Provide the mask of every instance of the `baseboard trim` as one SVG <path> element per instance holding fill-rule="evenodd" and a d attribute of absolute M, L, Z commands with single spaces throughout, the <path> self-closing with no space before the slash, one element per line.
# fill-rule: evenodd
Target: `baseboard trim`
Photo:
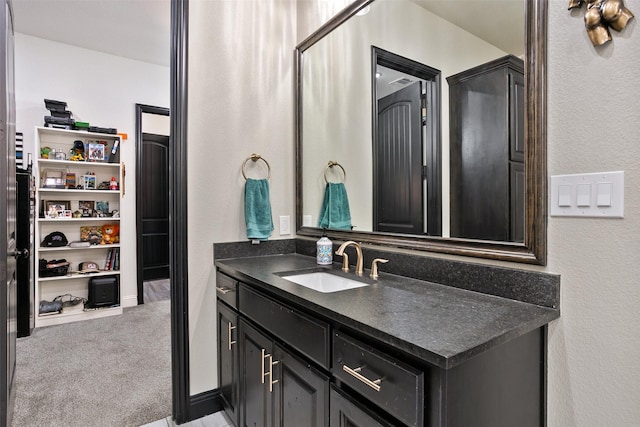
<path fill-rule="evenodd" d="M 137 295 L 132 295 L 134 296 L 125 296 L 121 298 L 121 305 L 123 308 L 137 306 L 138 304 L 137 299 Z"/>
<path fill-rule="evenodd" d="M 188 421 L 192 421 L 222 410 L 223 410 L 222 392 L 218 389 L 213 389 L 199 394 L 190 396 L 189 400 Z"/>

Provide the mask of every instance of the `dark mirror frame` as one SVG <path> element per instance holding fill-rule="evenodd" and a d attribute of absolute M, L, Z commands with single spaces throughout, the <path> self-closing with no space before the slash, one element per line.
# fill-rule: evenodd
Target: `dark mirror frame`
<path fill-rule="evenodd" d="M 546 75 L 547 0 L 526 0 L 525 26 L 526 30 L 525 91 L 526 118 L 525 123 L 526 146 L 525 161 L 525 235 L 523 244 L 452 238 L 409 236 L 387 233 L 327 230 L 327 237 L 336 240 L 354 240 L 364 243 L 423 251 L 542 265 L 546 265 L 547 206 Z M 303 53 L 326 35 L 374 0 L 357 0 L 344 9 L 297 46 L 295 50 L 294 90 L 295 94 L 296 183 L 296 214 L 297 236 L 319 237 L 324 233 L 322 229 L 302 226 L 302 94 L 302 79 Z"/>

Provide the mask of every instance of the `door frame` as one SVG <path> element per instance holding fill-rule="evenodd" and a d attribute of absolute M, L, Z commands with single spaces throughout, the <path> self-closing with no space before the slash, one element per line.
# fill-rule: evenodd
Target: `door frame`
<path fill-rule="evenodd" d="M 10 304 L 15 304 L 16 295 L 10 296 L 11 275 L 15 274 L 17 253 L 15 229 L 16 201 L 15 130 L 14 52 L 13 12 L 11 0 L 5 0 L 0 11 L 0 152 L 3 158 L 0 167 L 0 198 L 3 202 L 0 211 L 0 223 L 6 225 L 13 220 L 14 226 L 0 231 L 0 393 L 0 427 L 11 426 L 15 396 L 13 385 L 15 369 L 15 350 L 17 331 L 15 315 L 15 306 L 9 307 Z"/>
<path fill-rule="evenodd" d="M 188 317 L 189 312 L 188 299 L 187 190 L 187 163 L 188 45 L 189 0 L 177 0 L 171 2 L 171 42 L 170 65 L 170 126 L 169 161 L 169 220 L 171 304 L 172 390 L 172 416 L 179 425 L 196 417 L 192 408 L 190 393 L 190 377 Z"/>
<path fill-rule="evenodd" d="M 373 147 L 377 147 L 378 113 L 378 106 L 376 80 L 376 69 L 378 64 L 428 81 L 433 81 L 437 90 L 432 91 L 431 97 L 427 101 L 432 107 L 428 113 L 431 117 L 430 141 L 425 148 L 427 155 L 427 169 L 426 173 L 427 183 L 427 235 L 442 236 L 442 164 L 441 131 L 441 71 L 436 69 L 377 47 L 371 45 L 371 75 L 372 111 L 372 129 Z M 374 170 L 374 183 L 376 178 Z"/>
<path fill-rule="evenodd" d="M 136 255 L 137 283 L 137 300 L 138 304 L 144 304 L 143 249 L 142 240 L 143 234 L 142 213 L 142 198 L 140 189 L 142 188 L 143 147 L 143 136 L 142 121 L 143 113 L 160 115 L 165 116 L 170 116 L 170 109 L 162 107 L 153 106 L 142 104 L 136 104 L 136 148 L 135 152 L 136 158 L 136 172 L 135 176 L 136 196 L 136 238 L 137 236 Z M 169 136 L 170 141 L 172 136 Z"/>

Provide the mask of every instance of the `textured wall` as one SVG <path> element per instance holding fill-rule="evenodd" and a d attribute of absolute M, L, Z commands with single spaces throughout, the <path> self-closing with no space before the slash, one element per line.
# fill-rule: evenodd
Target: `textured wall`
<path fill-rule="evenodd" d="M 548 158 L 550 175 L 621 170 L 625 170 L 625 219 L 549 218 L 549 251 L 547 271 L 561 273 L 561 318 L 552 324 L 549 334 L 549 427 L 590 426 L 636 426 L 640 424 L 640 231 L 640 117 L 638 103 L 640 96 L 640 34 L 636 17 L 622 33 L 613 32 L 613 40 L 603 47 L 594 49 L 585 33 L 582 12 L 567 12 L 565 2 L 550 1 L 549 19 L 548 84 Z M 624 2 L 639 17 L 640 1 L 633 0 Z"/>
<path fill-rule="evenodd" d="M 252 153 L 261 153 L 271 165 L 270 193 L 275 230 L 271 238 L 278 238 L 278 215 L 289 215 L 295 231 L 295 205 L 293 121 L 293 91 L 292 74 L 295 40 L 295 0 L 262 0 L 258 1 L 190 1 L 188 165 L 189 169 L 189 329 L 191 341 L 191 393 L 195 394 L 216 387 L 215 320 L 215 273 L 212 250 L 213 242 L 246 241 L 243 201 L 244 180 L 241 173 L 242 162 Z M 255 175 L 251 171 L 248 176 L 261 177 L 257 169 Z"/>

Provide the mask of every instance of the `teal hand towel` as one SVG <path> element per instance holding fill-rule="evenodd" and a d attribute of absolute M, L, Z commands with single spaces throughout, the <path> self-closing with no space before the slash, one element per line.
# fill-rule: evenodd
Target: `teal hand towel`
<path fill-rule="evenodd" d="M 346 189 L 344 183 L 327 183 L 320 213 L 318 227 L 323 228 L 340 229 L 351 230 L 352 227 L 349 204 Z"/>
<path fill-rule="evenodd" d="M 247 178 L 245 185 L 245 217 L 247 237 L 252 240 L 267 240 L 274 229 L 272 219 L 272 215 L 270 201 L 268 179 L 262 179 L 258 180 Z"/>

